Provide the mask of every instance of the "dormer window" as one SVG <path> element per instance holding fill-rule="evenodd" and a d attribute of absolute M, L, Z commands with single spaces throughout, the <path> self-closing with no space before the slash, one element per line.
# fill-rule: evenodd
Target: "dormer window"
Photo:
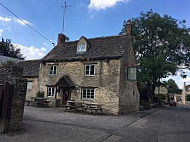
<path fill-rule="evenodd" d="M 89 47 L 89 45 L 87 40 L 83 35 L 79 40 L 77 46 L 77 53 L 82 53 L 87 52 L 87 51 Z"/>
<path fill-rule="evenodd" d="M 78 44 L 77 51 L 78 52 L 86 52 L 87 46 L 87 44 Z"/>

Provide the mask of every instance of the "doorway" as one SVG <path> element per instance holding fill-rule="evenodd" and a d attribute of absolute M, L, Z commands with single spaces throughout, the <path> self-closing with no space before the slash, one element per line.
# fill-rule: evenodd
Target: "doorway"
<path fill-rule="evenodd" d="M 68 88 L 62 88 L 62 106 L 66 105 L 67 101 L 71 99 L 71 90 Z"/>

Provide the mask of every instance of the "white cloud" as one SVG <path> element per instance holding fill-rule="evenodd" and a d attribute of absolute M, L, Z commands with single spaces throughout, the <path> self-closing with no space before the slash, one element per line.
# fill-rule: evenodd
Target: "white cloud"
<path fill-rule="evenodd" d="M 7 22 L 9 22 L 13 19 L 6 17 L 4 17 L 0 16 L 0 21 Z"/>
<path fill-rule="evenodd" d="M 4 30 L 2 29 L 0 29 L 0 35 L 1 37 Z"/>
<path fill-rule="evenodd" d="M 21 20 L 17 18 L 14 18 L 14 22 L 15 22 L 21 25 L 25 25 L 26 24 L 30 25 L 32 24 L 28 21 L 23 19 Z"/>
<path fill-rule="evenodd" d="M 40 48 L 32 46 L 27 47 L 27 46 L 22 45 L 18 44 L 14 44 L 14 45 L 16 48 L 20 48 L 21 50 L 21 55 L 22 53 L 24 57 L 27 57 L 24 59 L 28 60 L 35 59 L 40 59 L 46 55 L 47 51 L 47 49 L 43 47 Z"/>
<path fill-rule="evenodd" d="M 180 89 L 183 89 L 184 85 L 184 81 L 186 84 L 190 84 L 190 70 L 188 69 L 179 69 L 176 73 L 175 75 L 170 76 L 166 78 L 161 79 L 164 81 L 166 81 L 170 79 L 176 80 L 175 81 Z M 184 71 L 187 76 L 184 80 L 181 76 L 181 75 Z"/>
<path fill-rule="evenodd" d="M 21 20 L 15 17 L 13 18 L 9 17 L 11 18 L 5 17 L 0 16 L 0 21 L 1 21 L 5 23 L 14 22 L 21 25 L 26 25 L 24 23 L 31 25 L 32 24 L 28 21 L 24 19 Z"/>
<path fill-rule="evenodd" d="M 182 79 L 181 78 L 179 82 L 188 82 L 186 83 L 190 82 L 190 77 L 185 77 L 187 78 Z"/>
<path fill-rule="evenodd" d="M 109 8 L 114 6 L 119 2 L 127 2 L 130 0 L 90 0 L 90 4 L 88 6 L 89 9 L 92 10 L 99 10 Z"/>

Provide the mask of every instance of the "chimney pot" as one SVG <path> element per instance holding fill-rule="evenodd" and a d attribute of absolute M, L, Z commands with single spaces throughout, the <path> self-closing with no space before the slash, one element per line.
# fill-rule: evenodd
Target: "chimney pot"
<path fill-rule="evenodd" d="M 126 34 L 130 36 L 132 35 L 132 21 L 129 19 L 126 24 L 126 28 L 125 31 L 126 29 Z"/>
<path fill-rule="evenodd" d="M 64 34 L 60 33 L 59 35 L 58 33 L 58 40 L 57 45 L 59 45 L 63 43 L 65 43 L 66 36 Z"/>

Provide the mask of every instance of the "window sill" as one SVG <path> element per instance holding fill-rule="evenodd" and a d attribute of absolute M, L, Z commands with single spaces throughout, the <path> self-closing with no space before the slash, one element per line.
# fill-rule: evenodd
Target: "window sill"
<path fill-rule="evenodd" d="M 95 77 L 95 75 L 85 75 L 85 77 Z"/>
<path fill-rule="evenodd" d="M 54 98 L 56 96 L 46 96 L 49 98 Z"/>
<path fill-rule="evenodd" d="M 94 101 L 96 99 L 82 99 L 82 101 Z"/>
<path fill-rule="evenodd" d="M 50 78 L 51 77 L 53 77 L 57 75 L 57 74 L 50 75 L 49 73 Z"/>

